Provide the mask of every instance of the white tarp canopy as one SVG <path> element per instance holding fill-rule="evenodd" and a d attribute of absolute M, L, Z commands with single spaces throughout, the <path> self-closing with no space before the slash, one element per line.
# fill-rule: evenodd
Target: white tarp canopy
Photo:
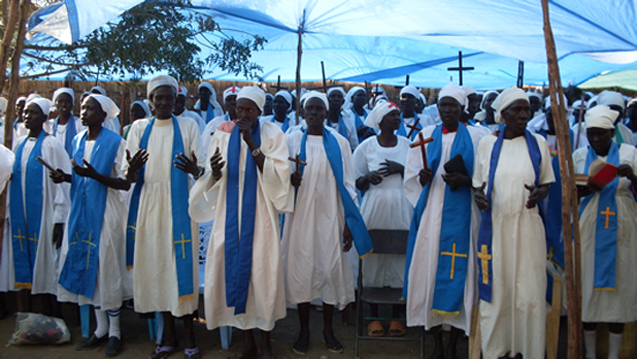
<path fill-rule="evenodd" d="M 541 2 L 537 0 L 456 0 L 452 1 L 430 0 L 232 0 L 191 0 L 193 8 L 214 17 L 227 35 L 240 38 L 246 33 L 261 35 L 268 40 L 264 49 L 253 54 L 252 60 L 263 67 L 262 81 L 275 81 L 280 74 L 282 81 L 293 81 L 295 77 L 298 34 L 302 33 L 303 57 L 300 75 L 303 81 L 321 80 L 320 62 L 324 61 L 327 79 L 403 85 L 406 75 L 410 75 L 410 84 L 426 87 L 441 87 L 452 78 L 457 83 L 458 72 L 449 72 L 446 68 L 458 66 L 458 50 L 464 53 L 464 65 L 476 68 L 464 74 L 464 83 L 481 89 L 510 87 L 517 82 L 518 61 L 524 61 L 524 84 L 542 86 L 547 80 L 546 54 L 544 44 Z M 636 2 L 628 0 L 550 0 L 550 15 L 560 63 L 563 84 L 580 84 L 605 71 L 616 71 L 637 66 Z M 56 8 L 58 15 L 44 14 L 32 18 L 30 31 L 47 33 L 65 42 L 75 41 L 141 2 L 137 0 L 82 1 L 66 0 Z M 213 71 L 209 78 L 223 80 L 247 80 L 221 71 Z M 214 41 L 219 34 L 207 34 L 208 40 Z M 67 31 L 62 24 L 65 15 L 68 19 Z M 205 39 L 200 39 L 205 57 Z M 35 42 L 44 37 L 36 36 Z"/>

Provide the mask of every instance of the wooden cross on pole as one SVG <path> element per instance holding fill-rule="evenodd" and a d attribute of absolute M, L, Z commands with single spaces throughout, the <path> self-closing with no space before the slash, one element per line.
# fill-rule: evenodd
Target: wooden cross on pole
<path fill-rule="evenodd" d="M 307 162 L 301 161 L 299 157 L 299 154 L 298 154 L 294 157 L 289 157 L 289 159 L 290 161 L 295 163 L 296 173 L 296 174 L 300 176 L 301 175 L 300 170 L 300 165 L 302 165 L 307 166 Z"/>
<path fill-rule="evenodd" d="M 279 74 L 277 79 L 277 83 L 276 87 L 275 85 L 270 86 L 278 91 L 283 90 L 290 90 L 288 89 L 290 88 L 281 86 L 281 77 Z"/>
<path fill-rule="evenodd" d="M 410 81 L 410 75 L 406 75 L 405 86 L 408 86 Z M 403 88 L 400 86 L 394 86 L 394 88 Z"/>
<path fill-rule="evenodd" d="M 408 139 L 411 139 L 412 134 L 417 130 L 421 130 L 420 126 L 419 128 L 418 126 L 420 119 L 420 117 L 417 117 L 417 115 L 415 121 L 413 125 L 412 125 L 407 124 L 406 126 L 411 129 L 410 130 L 409 134 L 407 136 Z"/>
<path fill-rule="evenodd" d="M 428 169 L 427 162 L 427 158 L 425 149 L 425 145 L 429 143 L 434 141 L 434 138 L 432 137 L 425 139 L 422 134 L 423 133 L 418 133 L 419 139 L 419 140 L 415 142 L 410 144 L 410 148 L 413 148 L 418 146 L 421 148 L 421 152 L 423 163 L 424 169 Z"/>
<path fill-rule="evenodd" d="M 333 87 L 337 87 L 341 85 L 335 84 L 333 80 L 331 85 L 327 85 L 327 81 L 325 73 L 324 63 L 322 60 L 321 62 L 322 81 L 323 85 L 322 86 L 314 87 L 309 88 L 309 90 L 318 90 L 322 89 L 326 94 L 328 90 L 328 89 Z"/>
<path fill-rule="evenodd" d="M 459 52 L 458 59 L 459 63 L 459 67 L 450 67 L 446 70 L 451 71 L 458 71 L 459 73 L 459 85 L 462 86 L 463 84 L 463 72 L 466 71 L 474 70 L 476 68 L 472 67 L 463 67 L 463 64 L 462 59 L 463 59 L 461 50 Z"/>
<path fill-rule="evenodd" d="M 518 66 L 517 86 L 519 88 L 523 88 L 524 76 L 524 63 L 523 61 L 519 61 Z"/>

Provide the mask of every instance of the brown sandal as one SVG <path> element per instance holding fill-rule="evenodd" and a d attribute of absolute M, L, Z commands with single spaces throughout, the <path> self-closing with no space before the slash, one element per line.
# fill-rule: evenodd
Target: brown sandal
<path fill-rule="evenodd" d="M 375 337 L 381 337 L 385 336 L 385 332 L 383 327 L 380 321 L 373 321 L 368 324 L 368 336 Z"/>
<path fill-rule="evenodd" d="M 390 324 L 389 331 L 389 335 L 392 337 L 397 337 L 404 336 L 406 333 L 406 329 L 405 324 L 401 321 L 391 321 Z"/>

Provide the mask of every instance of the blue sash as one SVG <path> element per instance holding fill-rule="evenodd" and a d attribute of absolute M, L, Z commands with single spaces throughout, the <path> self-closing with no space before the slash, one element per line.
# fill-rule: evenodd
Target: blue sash
<path fill-rule="evenodd" d="M 364 125 L 364 121 L 368 114 L 363 108 L 364 115 L 362 120 L 361 118 L 356 111 L 352 108 L 351 111 L 354 114 L 355 118 L 355 128 L 357 131 L 363 127 L 368 127 Z M 360 143 L 361 143 L 365 140 L 365 136 L 358 136 L 359 142 Z"/>
<path fill-rule="evenodd" d="M 32 289 L 33 269 L 35 262 L 40 233 L 43 199 L 43 166 L 35 159 L 42 154 L 41 148 L 43 141 L 47 134 L 43 129 L 38 137 L 29 157 L 26 167 L 26 173 L 22 174 L 22 161 L 23 149 L 29 138 L 25 138 L 17 148 L 11 181 L 10 192 L 11 236 L 12 235 L 13 256 L 15 279 L 15 289 L 25 288 Z M 23 192 L 22 179 L 23 174 L 25 178 L 25 187 Z"/>
<path fill-rule="evenodd" d="M 471 237 L 471 207 L 472 203 L 471 188 L 467 185 L 452 191 L 450 187 L 445 185 L 444 201 L 442 211 L 442 224 L 440 234 L 440 245 L 432 309 L 434 313 L 446 315 L 458 315 L 462 307 L 470 247 Z M 413 258 L 413 252 L 422 216 L 427 205 L 431 182 L 423 188 L 414 212 L 409 230 L 405 278 L 402 297 L 407 298 L 410 266 Z M 474 153 L 473 143 L 468 129 L 463 125 L 459 124 L 456 136 L 452 145 L 450 156 L 452 158 L 460 153 L 466 166 L 469 176 L 473 175 Z M 442 125 L 438 125 L 433 132 L 434 141 L 428 145 L 428 165 L 435 174 L 440 164 L 442 152 Z M 443 225 L 446 223 L 454 223 L 453 226 Z"/>
<path fill-rule="evenodd" d="M 358 208 L 344 184 L 344 173 L 343 168 L 342 155 L 338 141 L 330 131 L 324 128 L 322 137 L 325 151 L 339 191 L 341 202 L 343 206 L 346 222 L 353 237 L 353 241 L 360 258 L 363 258 L 373 251 L 372 243 L 367 228 Z M 306 150 L 307 130 L 303 134 L 300 150 L 299 159 L 306 162 Z M 301 165 L 299 171 L 303 174 L 305 166 Z"/>
<path fill-rule="evenodd" d="M 215 118 L 215 113 L 214 108 L 212 104 L 209 103 L 205 105 L 207 109 L 206 112 L 206 117 L 204 120 L 206 124 L 210 122 L 211 120 Z M 200 107 L 202 112 L 203 110 L 204 112 L 203 104 Z"/>
<path fill-rule="evenodd" d="M 286 115 L 283 123 L 281 129 L 284 133 L 289 129 L 289 119 L 287 115 Z M 277 121 L 274 116 L 273 116 L 270 122 L 274 123 Z"/>
<path fill-rule="evenodd" d="M 225 258 L 225 273 L 226 305 L 230 307 L 235 307 L 234 315 L 245 314 L 248 296 L 252 265 L 254 230 L 257 196 L 258 170 L 253 156 L 247 150 L 245 164 L 244 184 L 241 211 L 239 215 L 239 185 L 241 144 L 242 138 L 239 127 L 235 126 L 230 135 L 227 152 L 228 177 L 227 182 L 225 234 L 224 252 Z M 252 138 L 259 147 L 261 143 L 260 123 L 252 128 Z M 241 217 L 241 228 L 239 229 L 239 216 Z"/>
<path fill-rule="evenodd" d="M 344 123 L 343 117 L 342 114 L 339 113 L 338 121 L 337 126 L 337 132 L 345 138 L 349 140 L 349 135 L 345 124 Z M 331 125 L 332 124 L 329 120 L 325 120 Z"/>
<path fill-rule="evenodd" d="M 59 278 L 59 284 L 71 293 L 78 294 L 90 298 L 94 296 L 99 260 L 99 247 L 104 219 L 108 187 L 95 179 L 83 177 L 73 173 L 71 188 L 71 207 L 67 230 L 68 253 Z M 106 128 L 102 128 L 96 140 L 91 155 L 91 165 L 102 175 L 110 177 L 119 147 L 122 140 L 120 136 Z M 85 144 L 88 131 L 83 131 L 73 142 L 74 153 L 73 158 L 77 164 L 81 164 L 85 154 Z"/>
<path fill-rule="evenodd" d="M 169 160 L 171 167 L 171 204 L 173 231 L 173 240 L 177 274 L 179 298 L 181 303 L 194 299 L 193 268 L 192 248 L 193 242 L 191 231 L 191 222 L 188 213 L 188 200 L 189 192 L 188 175 L 173 165 L 173 160 L 177 154 L 185 152 L 178 120 L 172 115 L 173 131 L 172 155 Z M 132 268 L 134 263 L 134 254 L 136 230 L 140 197 L 144 182 L 145 164 L 138 172 L 138 179 L 131 197 L 127 227 L 127 249 L 126 260 L 127 268 Z M 146 127 L 140 140 L 139 149 L 147 149 L 149 139 L 156 117 L 153 117 Z"/>
<path fill-rule="evenodd" d="M 76 131 L 75 120 L 72 114 L 67 123 L 66 127 L 65 140 L 63 144 L 65 149 L 71 159 L 73 155 L 73 151 L 74 147 L 73 144 L 73 140 L 76 135 Z M 59 117 L 55 119 L 53 127 L 53 136 L 56 136 L 57 132 L 57 128 L 59 120 Z M 83 162 L 77 162 L 80 164 Z"/>
<path fill-rule="evenodd" d="M 494 179 L 504 138 L 505 131 L 503 129 L 499 134 L 492 151 L 490 160 L 487 196 L 488 209 L 482 211 L 482 218 L 478 240 L 479 280 L 478 280 L 480 299 L 490 303 L 492 296 L 493 275 L 492 262 L 493 258 L 492 245 L 493 236 L 492 209 L 491 195 L 494 183 Z M 525 137 L 529 151 L 529 154 L 535 175 L 534 186 L 538 187 L 539 183 L 541 158 L 541 154 L 536 138 L 527 130 L 525 130 Z M 538 205 L 538 211 L 542 208 Z M 487 268 L 487 273 L 484 272 Z"/>
<path fill-rule="evenodd" d="M 615 279 L 616 273 L 617 237 L 617 217 L 619 214 L 617 210 L 616 194 L 619 179 L 617 176 L 613 181 L 606 185 L 599 194 L 599 200 L 596 218 L 595 245 L 594 272 L 594 290 L 607 290 L 614 291 L 616 287 Z M 607 159 L 608 163 L 618 166 L 620 165 L 619 149 L 619 145 L 612 141 Z M 591 163 L 598 157 L 592 147 L 589 147 L 586 159 L 584 173 L 588 174 Z M 598 193 L 593 193 L 582 200 L 579 212 L 580 217 L 592 199 Z"/>
<path fill-rule="evenodd" d="M 396 133 L 398 135 L 405 137 L 407 137 L 408 133 L 408 132 L 404 123 L 403 113 L 401 112 L 400 116 L 401 118 L 400 126 Z M 420 120 L 416 125 L 417 130 L 413 131 L 411 136 L 410 141 L 413 141 L 416 137 L 418 133 L 422 130 L 422 126 L 420 122 Z M 419 117 L 415 116 L 414 118 L 415 120 Z M 416 115 L 415 112 L 414 115 Z"/>

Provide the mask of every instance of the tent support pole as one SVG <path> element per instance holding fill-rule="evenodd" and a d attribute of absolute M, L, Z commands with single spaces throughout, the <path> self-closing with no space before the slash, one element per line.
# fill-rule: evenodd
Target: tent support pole
<path fill-rule="evenodd" d="M 302 37 L 303 33 L 302 28 L 299 28 L 298 35 L 297 59 L 296 76 L 296 85 L 295 83 L 296 91 L 296 99 L 295 97 L 296 107 L 295 115 L 296 119 L 296 125 L 299 125 L 300 122 L 299 119 L 300 99 L 301 95 L 301 71 L 302 49 Z"/>
<path fill-rule="evenodd" d="M 550 25 L 548 0 L 542 0 L 543 19 L 544 25 L 544 34 L 546 46 L 551 107 L 558 110 L 553 112 L 559 157 L 562 192 L 562 215 L 565 261 L 565 276 L 567 292 L 568 318 L 568 359 L 582 358 L 581 286 L 580 259 L 580 231 L 578 213 L 578 198 L 574 178 L 575 178 L 568 124 L 563 97 L 563 91 L 553 33 Z M 573 232 L 568 224 L 572 221 L 573 225 Z"/>

